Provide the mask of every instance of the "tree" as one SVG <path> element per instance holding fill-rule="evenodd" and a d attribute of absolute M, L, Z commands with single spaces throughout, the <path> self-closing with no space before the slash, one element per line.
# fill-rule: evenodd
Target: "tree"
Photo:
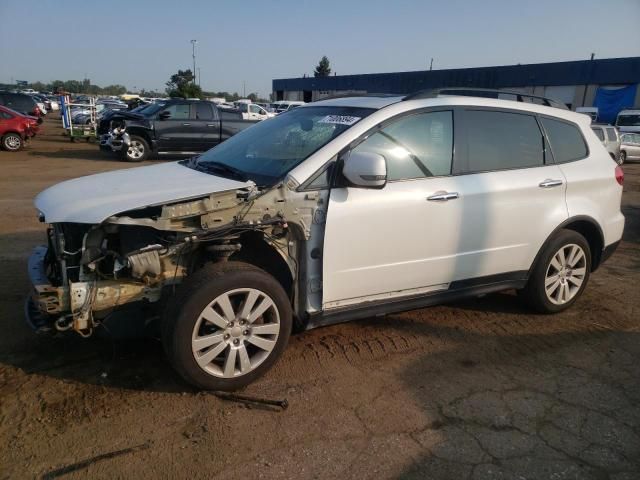
<path fill-rule="evenodd" d="M 314 71 L 314 76 L 317 77 L 325 77 L 330 75 L 331 71 L 329 59 L 328 60 L 327 56 L 323 56 Z"/>
<path fill-rule="evenodd" d="M 201 87 L 193 83 L 194 77 L 191 69 L 185 70 L 178 70 L 178 72 L 170 77 L 170 81 L 166 82 L 166 92 L 170 97 L 189 98 L 202 98 L 202 92 Z"/>

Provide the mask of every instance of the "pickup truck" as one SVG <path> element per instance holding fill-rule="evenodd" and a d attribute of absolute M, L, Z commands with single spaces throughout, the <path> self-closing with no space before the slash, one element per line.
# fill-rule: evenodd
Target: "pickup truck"
<path fill-rule="evenodd" d="M 136 162 L 143 161 L 151 155 L 192 155 L 206 151 L 257 122 L 243 119 L 241 113 L 218 109 L 213 103 L 206 101 L 177 99 L 148 105 L 136 111 L 124 112 L 116 112 L 103 118 L 98 127 L 101 150 L 119 153 L 123 161 Z"/>

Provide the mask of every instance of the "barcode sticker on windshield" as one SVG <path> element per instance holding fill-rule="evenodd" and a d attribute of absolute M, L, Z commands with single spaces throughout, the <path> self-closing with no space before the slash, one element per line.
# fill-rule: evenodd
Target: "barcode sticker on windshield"
<path fill-rule="evenodd" d="M 338 115 L 328 115 L 321 120 L 317 123 L 326 123 L 333 124 L 348 125 L 348 126 L 352 125 L 361 119 L 361 117 L 348 116 Z"/>

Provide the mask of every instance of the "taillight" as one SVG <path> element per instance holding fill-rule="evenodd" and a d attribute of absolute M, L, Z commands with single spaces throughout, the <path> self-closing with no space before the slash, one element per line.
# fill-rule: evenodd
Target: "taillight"
<path fill-rule="evenodd" d="M 624 182 L 624 173 L 622 167 L 618 165 L 615 169 L 615 177 L 617 182 L 622 186 Z"/>

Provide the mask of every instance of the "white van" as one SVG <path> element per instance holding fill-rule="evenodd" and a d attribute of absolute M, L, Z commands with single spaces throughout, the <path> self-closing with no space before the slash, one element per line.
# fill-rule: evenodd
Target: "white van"
<path fill-rule="evenodd" d="M 616 120 L 615 125 L 620 132 L 629 132 L 640 133 L 640 110 L 636 109 L 634 110 L 623 110 L 618 113 Z"/>

